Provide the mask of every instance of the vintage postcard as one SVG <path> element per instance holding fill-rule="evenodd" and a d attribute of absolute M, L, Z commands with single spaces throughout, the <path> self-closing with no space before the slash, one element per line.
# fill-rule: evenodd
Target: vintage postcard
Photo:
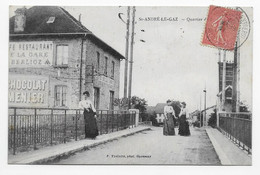
<path fill-rule="evenodd" d="M 57 165 L 220 165 L 252 166 L 252 108 L 253 16 L 253 8 L 236 6 L 115 6 L 9 6 L 9 48 L 8 103 L 8 147 L 8 165 L 24 164 Z"/>

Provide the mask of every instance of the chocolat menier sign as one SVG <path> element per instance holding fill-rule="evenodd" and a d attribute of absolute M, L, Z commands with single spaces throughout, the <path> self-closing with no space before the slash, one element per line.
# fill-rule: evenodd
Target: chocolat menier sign
<path fill-rule="evenodd" d="M 20 107 L 47 107 L 48 105 L 49 80 L 49 77 L 42 76 L 24 75 L 16 75 L 10 74 L 9 76 L 9 80 L 8 84 L 9 88 L 8 94 L 9 96 L 8 98 L 9 106 Z"/>

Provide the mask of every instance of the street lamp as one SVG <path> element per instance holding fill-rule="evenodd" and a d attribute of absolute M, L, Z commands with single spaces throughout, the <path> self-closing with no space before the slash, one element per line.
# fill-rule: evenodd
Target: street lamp
<path fill-rule="evenodd" d="M 204 103 L 204 107 L 205 113 L 203 122 L 203 126 L 206 126 L 206 90 L 205 88 L 203 91 L 205 93 L 205 97 L 203 98 L 205 98 L 204 101 L 205 99 Z"/>

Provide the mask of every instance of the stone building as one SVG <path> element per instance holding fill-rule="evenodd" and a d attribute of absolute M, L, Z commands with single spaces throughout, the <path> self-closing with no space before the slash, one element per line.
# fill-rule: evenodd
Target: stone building
<path fill-rule="evenodd" d="M 125 58 L 114 49 L 96 36 L 71 15 L 63 8 L 55 6 L 35 6 L 28 9 L 24 8 L 20 8 L 15 11 L 15 16 L 10 18 L 9 65 L 9 106 L 29 107 L 68 108 L 77 108 L 79 102 L 82 98 L 82 94 L 85 90 L 89 91 L 97 109 L 114 109 L 113 100 L 119 96 L 120 61 Z"/>

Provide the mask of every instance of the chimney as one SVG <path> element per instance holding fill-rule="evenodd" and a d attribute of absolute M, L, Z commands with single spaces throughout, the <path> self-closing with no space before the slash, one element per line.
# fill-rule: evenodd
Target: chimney
<path fill-rule="evenodd" d="M 26 24 L 26 10 L 28 10 L 24 7 L 22 8 L 18 8 L 15 12 L 14 30 L 14 32 L 23 32 L 25 28 Z"/>

